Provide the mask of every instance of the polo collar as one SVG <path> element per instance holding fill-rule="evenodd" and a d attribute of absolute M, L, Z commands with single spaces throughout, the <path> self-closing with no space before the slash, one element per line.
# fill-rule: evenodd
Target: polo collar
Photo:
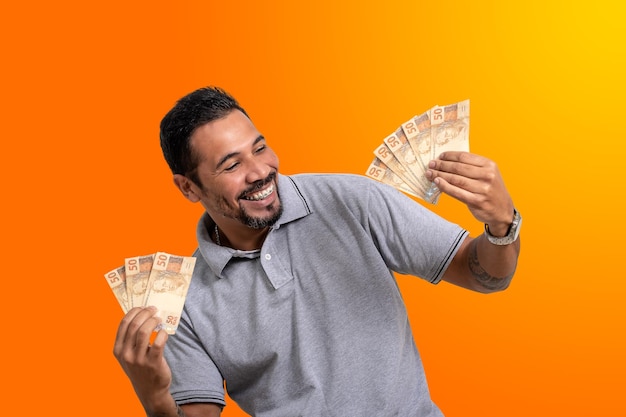
<path fill-rule="evenodd" d="M 199 251 L 205 261 L 216 276 L 223 278 L 222 272 L 228 263 L 232 258 L 248 258 L 252 259 L 260 256 L 260 250 L 248 251 L 237 250 L 227 247 L 219 246 L 212 241 L 210 233 L 214 229 L 215 223 L 206 211 L 201 217 L 198 223 L 196 232 L 197 236 Z M 284 225 L 291 222 L 302 218 L 311 213 L 310 207 L 305 197 L 301 192 L 293 180 L 293 179 L 287 176 L 278 173 L 277 178 L 278 190 L 280 201 L 283 206 L 283 212 L 280 218 L 271 228 L 265 240 L 264 245 L 273 238 L 272 233 Z"/>

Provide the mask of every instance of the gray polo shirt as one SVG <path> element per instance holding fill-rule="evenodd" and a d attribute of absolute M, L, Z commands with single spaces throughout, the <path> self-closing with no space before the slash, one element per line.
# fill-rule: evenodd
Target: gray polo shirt
<path fill-rule="evenodd" d="M 231 397 L 249 414 L 261 417 L 328 416 L 349 417 L 370 416 L 410 416 L 431 417 L 443 415 L 430 398 L 420 357 L 415 345 L 402 298 L 392 272 L 414 275 L 434 283 L 439 281 L 467 232 L 438 216 L 391 187 L 361 176 L 345 174 L 301 174 L 292 176 L 278 175 L 278 191 L 285 212 L 270 231 L 260 251 L 244 252 L 214 245 L 209 236 L 214 222 L 205 214 L 200 220 L 197 232 L 199 247 L 195 254 L 197 261 L 180 325 L 167 344 L 166 358 L 173 372 L 172 394 L 179 403 L 204 402 L 224 403 L 224 382 Z"/>

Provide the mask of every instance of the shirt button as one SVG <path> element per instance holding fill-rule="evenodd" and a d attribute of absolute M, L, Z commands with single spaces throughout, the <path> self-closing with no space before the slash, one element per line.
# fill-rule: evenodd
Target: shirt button
<path fill-rule="evenodd" d="M 269 261 L 269 259 L 270 261 L 272 256 L 270 254 L 266 254 L 265 257 L 265 259 Z"/>

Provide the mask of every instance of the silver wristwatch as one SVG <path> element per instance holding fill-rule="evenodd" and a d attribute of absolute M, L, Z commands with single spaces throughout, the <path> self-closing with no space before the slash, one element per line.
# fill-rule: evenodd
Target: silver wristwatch
<path fill-rule="evenodd" d="M 485 224 L 485 229 L 484 233 L 489 242 L 495 245 L 508 245 L 516 241 L 518 237 L 521 228 L 522 218 L 518 211 L 514 208 L 514 217 L 506 235 L 502 237 L 496 237 L 490 234 L 489 229 L 487 224 Z"/>

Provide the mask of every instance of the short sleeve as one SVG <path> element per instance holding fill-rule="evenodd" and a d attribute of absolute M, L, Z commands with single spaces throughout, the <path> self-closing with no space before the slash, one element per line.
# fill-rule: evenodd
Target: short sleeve
<path fill-rule="evenodd" d="M 198 339 L 183 312 L 179 326 L 175 334 L 169 336 L 165 350 L 165 357 L 172 372 L 172 383 L 170 389 L 171 394 L 178 404 L 199 403 L 213 403 L 225 406 L 224 379 L 208 353 Z"/>
<path fill-rule="evenodd" d="M 438 283 L 458 250 L 462 241 L 468 236 L 467 231 L 424 207 L 407 196 L 387 185 L 371 181 L 368 196 L 368 222 L 370 233 L 386 263 L 392 270 L 402 274 L 408 274 L 420 277 L 432 283 Z"/>

